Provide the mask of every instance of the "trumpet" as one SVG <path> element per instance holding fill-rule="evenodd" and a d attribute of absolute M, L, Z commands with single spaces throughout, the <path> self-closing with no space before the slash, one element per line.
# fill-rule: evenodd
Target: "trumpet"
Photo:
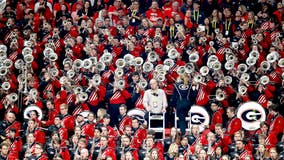
<path fill-rule="evenodd" d="M 199 71 L 202 76 L 207 76 L 209 72 L 209 68 L 207 66 L 203 66 L 199 69 L 201 70 Z"/>
<path fill-rule="evenodd" d="M 247 91 L 247 87 L 243 85 L 241 85 L 240 87 L 239 85 L 238 91 L 241 95 L 245 95 Z"/>
<path fill-rule="evenodd" d="M 81 62 L 84 64 L 82 64 L 84 69 L 90 69 L 92 66 L 92 61 L 89 59 L 85 59 Z"/>
<path fill-rule="evenodd" d="M 79 95 L 79 101 L 82 102 L 86 101 L 88 98 L 88 94 L 85 92 L 80 92 Z"/>
<path fill-rule="evenodd" d="M 265 75 L 260 78 L 260 83 L 264 85 L 268 84 L 270 81 L 268 76 Z"/>
<path fill-rule="evenodd" d="M 271 67 L 269 62 L 265 61 L 263 61 L 262 63 L 261 61 L 260 68 L 264 71 L 268 71 L 270 68 Z"/>
<path fill-rule="evenodd" d="M 195 63 L 199 60 L 199 56 L 198 52 L 194 52 L 190 54 L 189 57 L 189 61 Z"/>
<path fill-rule="evenodd" d="M 243 73 L 247 72 L 248 68 L 247 65 L 242 63 L 243 64 L 239 64 L 237 68 L 238 72 Z"/>
<path fill-rule="evenodd" d="M 66 76 L 70 79 L 72 79 L 75 75 L 75 71 L 73 70 L 68 70 L 66 74 Z"/>
<path fill-rule="evenodd" d="M 7 99 L 12 102 L 16 102 L 18 99 L 18 95 L 15 93 L 10 93 L 12 94 L 7 95 Z"/>
<path fill-rule="evenodd" d="M 10 88 L 10 83 L 8 82 L 3 82 L 1 86 L 2 89 L 6 91 L 8 91 Z"/>
<path fill-rule="evenodd" d="M 228 54 L 226 54 L 226 60 L 229 61 L 235 61 L 235 57 L 236 58 L 234 54 L 230 53 Z"/>
<path fill-rule="evenodd" d="M 142 67 L 143 68 L 143 72 L 149 73 L 150 72 L 153 70 L 154 66 L 151 62 L 145 62 Z"/>
<path fill-rule="evenodd" d="M 29 92 L 30 97 L 35 98 L 38 96 L 38 91 L 34 88 L 32 88 Z"/>
<path fill-rule="evenodd" d="M 114 72 L 115 76 L 120 77 L 122 77 L 124 73 L 123 69 L 121 68 L 116 68 Z"/>
<path fill-rule="evenodd" d="M 29 41 L 26 41 L 24 42 L 24 46 L 27 47 L 31 48 L 33 44 L 32 42 L 28 40 Z"/>
<path fill-rule="evenodd" d="M 225 76 L 224 79 L 225 84 L 230 85 L 232 82 L 232 77 L 230 76 Z"/>
<path fill-rule="evenodd" d="M 210 41 L 209 44 L 210 47 L 213 47 L 214 45 L 214 41 Z"/>
<path fill-rule="evenodd" d="M 178 52 L 175 48 L 171 48 L 173 49 L 170 49 L 168 53 L 168 57 L 171 59 L 176 59 L 177 58 L 179 53 Z"/>
<path fill-rule="evenodd" d="M 163 70 L 163 65 L 162 64 L 158 64 L 155 68 L 155 71 L 159 72 Z"/>
<path fill-rule="evenodd" d="M 146 45 L 145 48 L 144 48 L 146 53 L 148 53 L 152 51 L 152 47 L 151 49 L 150 47 Z"/>
<path fill-rule="evenodd" d="M 120 58 L 116 60 L 116 64 L 117 68 L 124 68 L 126 63 L 124 59 Z"/>
<path fill-rule="evenodd" d="M 26 54 L 28 55 L 24 55 L 24 61 L 29 64 L 33 62 L 34 58 L 32 55 L 33 54 Z"/>

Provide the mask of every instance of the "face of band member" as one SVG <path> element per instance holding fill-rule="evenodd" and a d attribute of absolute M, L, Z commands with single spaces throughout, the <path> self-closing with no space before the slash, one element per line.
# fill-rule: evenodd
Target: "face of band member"
<path fill-rule="evenodd" d="M 156 80 L 152 79 L 150 82 L 151 89 L 154 90 L 158 89 L 158 84 Z"/>

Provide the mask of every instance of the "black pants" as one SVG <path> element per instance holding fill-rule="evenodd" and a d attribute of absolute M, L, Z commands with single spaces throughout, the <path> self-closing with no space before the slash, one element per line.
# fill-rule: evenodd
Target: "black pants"
<path fill-rule="evenodd" d="M 120 104 L 110 104 L 109 103 L 107 112 L 111 117 L 110 122 L 110 126 L 114 127 L 114 126 L 118 127 L 118 123 L 119 107 L 122 105 Z"/>
<path fill-rule="evenodd" d="M 182 136 L 183 135 L 186 133 L 187 122 L 186 124 L 186 118 L 188 115 L 188 113 L 191 107 L 189 101 L 187 100 L 178 100 L 176 107 L 176 113 L 178 118 L 179 116 L 178 127 L 180 128 Z"/>

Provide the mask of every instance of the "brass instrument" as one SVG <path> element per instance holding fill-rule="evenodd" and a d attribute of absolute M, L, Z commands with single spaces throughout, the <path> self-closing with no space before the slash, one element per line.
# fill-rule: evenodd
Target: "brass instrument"
<path fill-rule="evenodd" d="M 264 85 L 267 85 L 270 81 L 268 76 L 265 75 L 260 78 L 260 83 Z"/>
<path fill-rule="evenodd" d="M 142 67 L 143 71 L 144 72 L 148 73 L 152 71 L 154 67 L 154 66 L 151 62 L 147 61 L 149 62 L 145 62 Z"/>
<path fill-rule="evenodd" d="M 244 82 L 248 82 L 250 78 L 250 75 L 247 73 L 242 73 L 241 78 L 240 76 L 240 80 L 242 80 Z"/>
<path fill-rule="evenodd" d="M 247 91 L 247 87 L 244 85 L 242 85 L 238 87 L 238 91 L 241 95 L 245 95 Z"/>
<path fill-rule="evenodd" d="M 27 55 L 31 55 L 33 50 L 29 47 L 25 47 L 22 51 L 22 55 L 24 56 Z"/>
<path fill-rule="evenodd" d="M 225 92 L 221 90 L 218 90 L 216 93 L 216 100 L 219 101 L 223 101 L 226 97 Z"/>
<path fill-rule="evenodd" d="M 258 59 L 260 54 L 259 53 L 258 51 L 254 50 L 253 50 L 249 53 L 249 57 L 253 57 L 252 58 Z"/>
<path fill-rule="evenodd" d="M 84 69 L 90 69 L 92 66 L 92 61 L 89 59 L 85 59 L 81 62 L 83 63 L 82 66 Z"/>
<path fill-rule="evenodd" d="M 96 67 L 97 70 L 100 71 L 104 71 L 105 69 L 105 64 L 102 62 L 97 62 Z"/>
<path fill-rule="evenodd" d="M 115 76 L 118 77 L 122 77 L 124 73 L 123 69 L 121 68 L 116 68 L 114 72 Z"/>
<path fill-rule="evenodd" d="M 249 66 L 252 66 L 256 64 L 257 59 L 250 57 L 249 56 L 246 60 L 246 64 Z"/>
<path fill-rule="evenodd" d="M 7 69 L 12 67 L 13 63 L 10 59 L 6 59 L 2 62 L 3 64 Z"/>
<path fill-rule="evenodd" d="M 116 60 L 116 64 L 117 68 L 124 68 L 126 64 L 125 60 L 122 58 L 120 58 Z"/>
<path fill-rule="evenodd" d="M 278 66 L 282 68 L 284 67 L 284 58 L 281 58 L 278 62 Z"/>
<path fill-rule="evenodd" d="M 61 76 L 63 77 L 60 77 L 59 81 L 61 85 L 64 85 L 66 83 L 67 79 L 67 77 L 65 76 Z"/>
<path fill-rule="evenodd" d="M 234 62 L 232 61 L 227 61 L 225 64 L 225 69 L 229 71 L 233 69 L 234 67 Z"/>
<path fill-rule="evenodd" d="M 122 79 L 118 79 L 120 80 L 115 81 L 115 86 L 119 89 L 124 89 L 125 87 L 125 81 Z"/>
<path fill-rule="evenodd" d="M 167 66 L 169 66 L 169 68 L 172 68 L 174 65 L 174 60 L 169 58 L 165 59 L 163 64 Z"/>
<path fill-rule="evenodd" d="M 81 102 L 85 102 L 88 98 L 88 94 L 85 92 L 80 92 L 79 95 L 79 101 Z"/>
<path fill-rule="evenodd" d="M 215 61 L 212 65 L 213 70 L 218 71 L 221 69 L 221 63 L 219 61 Z"/>
<path fill-rule="evenodd" d="M 3 82 L 1 86 L 2 89 L 6 91 L 8 91 L 10 88 L 10 83 L 8 82 Z"/>
<path fill-rule="evenodd" d="M 83 92 L 83 88 L 80 86 L 76 86 L 73 88 L 73 92 L 77 95 Z"/>
<path fill-rule="evenodd" d="M 43 50 L 44 57 L 48 58 L 51 53 L 54 53 L 54 50 L 53 49 L 49 47 L 45 47 L 44 52 Z"/>
<path fill-rule="evenodd" d="M 276 52 L 272 52 L 270 53 L 266 56 L 266 60 L 270 63 L 274 63 L 278 58 L 278 53 Z"/>
<path fill-rule="evenodd" d="M 165 81 L 165 76 L 162 74 L 157 74 L 155 78 L 158 82 L 162 82 Z"/>
<path fill-rule="evenodd" d="M 263 61 L 262 63 L 261 61 L 260 68 L 264 71 L 268 71 L 269 70 L 271 66 L 269 62 L 267 61 Z"/>
<path fill-rule="evenodd" d="M 0 76 L 5 76 L 6 75 L 8 71 L 6 67 L 2 66 L 0 68 Z"/>
<path fill-rule="evenodd" d="M 230 76 L 225 76 L 224 79 L 225 84 L 226 84 L 230 85 L 232 82 L 232 77 Z"/>
<path fill-rule="evenodd" d="M 154 62 L 157 61 L 158 57 L 158 55 L 154 52 L 150 52 L 147 57 L 147 58 L 150 62 Z"/>
<path fill-rule="evenodd" d="M 80 59 L 76 59 L 73 63 L 73 67 L 76 71 L 80 70 L 83 66 L 83 61 Z"/>
<path fill-rule="evenodd" d="M 34 58 L 32 54 L 26 54 L 28 55 L 24 55 L 24 61 L 29 64 L 33 62 Z"/>
<path fill-rule="evenodd" d="M 144 79 L 140 79 L 140 80 L 138 84 L 141 88 L 146 89 L 147 85 L 148 87 L 148 82 Z"/>
<path fill-rule="evenodd" d="M 143 62 L 144 62 L 142 57 L 136 57 L 135 59 L 134 57 L 135 66 L 142 66 Z"/>
<path fill-rule="evenodd" d="M 30 97 L 35 98 L 38 96 L 38 93 L 37 89 L 33 88 L 29 91 L 29 93 Z"/>
<path fill-rule="evenodd" d="M 179 53 L 178 52 L 175 48 L 173 48 L 169 50 L 168 53 L 168 57 L 171 59 L 176 59 L 177 58 Z"/>
<path fill-rule="evenodd" d="M 198 74 L 194 76 L 194 81 L 198 83 L 202 82 L 203 79 L 201 75 L 199 74 Z"/>
<path fill-rule="evenodd" d="M 190 54 L 189 57 L 189 61 L 195 63 L 199 60 L 199 56 L 198 52 L 194 52 Z"/>
<path fill-rule="evenodd" d="M 237 69 L 239 73 L 243 73 L 247 72 L 248 68 L 247 65 L 242 63 L 243 64 L 239 64 L 237 68 Z"/>
<path fill-rule="evenodd" d="M 194 72 L 195 68 L 195 67 L 193 63 L 186 63 L 185 68 L 185 73 L 189 74 Z"/>
<path fill-rule="evenodd" d="M 71 58 L 65 58 L 63 61 L 63 65 L 68 64 L 71 66 L 72 66 L 73 62 Z"/>
<path fill-rule="evenodd" d="M 201 70 L 199 71 L 202 76 L 207 76 L 209 72 L 209 68 L 207 66 L 203 66 L 199 69 Z"/>
<path fill-rule="evenodd" d="M 49 75 L 52 77 L 57 77 L 59 73 L 58 69 L 54 67 L 52 68 L 50 68 L 49 71 Z"/>
<path fill-rule="evenodd" d="M 124 59 L 126 64 L 129 64 L 133 61 L 134 57 L 134 56 L 130 54 L 125 54 L 127 55 L 124 55 L 123 59 Z"/>
<path fill-rule="evenodd" d="M 9 93 L 11 94 L 7 95 L 7 99 L 12 102 L 16 102 L 18 99 L 18 95 L 15 93 Z"/>
<path fill-rule="evenodd" d="M 58 57 L 56 53 L 52 52 L 53 53 L 50 53 L 48 57 L 49 61 L 53 62 L 57 60 L 58 58 Z"/>
<path fill-rule="evenodd" d="M 66 76 L 70 79 L 72 79 L 75 75 L 75 71 L 73 70 L 68 70 L 66 74 Z"/>
<path fill-rule="evenodd" d="M 100 85 L 101 81 L 101 76 L 99 74 L 95 74 L 92 78 L 92 84 L 96 86 Z"/>

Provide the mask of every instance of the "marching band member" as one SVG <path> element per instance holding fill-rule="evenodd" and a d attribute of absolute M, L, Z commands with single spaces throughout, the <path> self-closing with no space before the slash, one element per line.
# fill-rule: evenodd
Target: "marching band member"
<path fill-rule="evenodd" d="M 116 160 L 116 156 L 114 148 L 108 146 L 108 137 L 106 136 L 101 136 L 100 142 L 101 144 L 99 152 L 98 159 L 104 159 L 108 156 L 109 156 L 114 160 Z"/>
<path fill-rule="evenodd" d="M 127 106 L 123 104 L 119 107 L 119 112 L 120 114 L 118 116 L 118 120 L 119 124 L 118 122 L 119 126 L 118 124 L 119 133 L 120 135 L 124 134 L 125 125 L 126 126 L 130 125 L 132 124 L 132 120 L 127 114 Z"/>
<path fill-rule="evenodd" d="M 63 125 L 61 126 L 65 127 L 68 131 L 68 132 L 72 132 L 74 129 L 74 117 L 69 114 L 68 113 L 68 108 L 67 104 L 61 104 L 60 107 L 60 116 L 62 116 L 62 123 Z"/>
<path fill-rule="evenodd" d="M 215 129 L 215 125 L 219 123 L 222 124 L 223 124 L 223 118 L 222 116 L 224 113 L 223 109 L 221 108 L 217 102 L 213 101 L 212 103 L 211 101 L 211 109 L 213 113 L 212 115 L 211 122 L 209 128 L 212 131 L 216 130 Z"/>
<path fill-rule="evenodd" d="M 68 139 L 68 132 L 66 128 L 62 126 L 62 117 L 59 115 L 57 115 L 54 119 L 53 125 L 49 126 L 48 129 L 49 133 L 51 133 L 51 134 L 56 131 L 57 132 L 59 133 L 61 140 L 63 140 L 67 141 Z"/>
<path fill-rule="evenodd" d="M 234 112 L 236 112 L 234 107 L 229 107 L 228 109 L 227 107 L 227 112 L 226 112 L 229 119 L 229 121 L 227 123 L 226 130 L 226 134 L 229 134 L 230 136 L 234 135 L 234 133 L 241 130 L 242 128 L 242 123 L 240 119 L 236 117 L 236 113 Z"/>
<path fill-rule="evenodd" d="M 6 112 L 5 120 L 1 121 L 0 126 L 0 132 L 1 138 L 3 141 L 6 137 L 7 138 L 8 131 L 12 128 L 16 129 L 16 136 L 19 136 L 19 132 L 21 128 L 21 126 L 20 122 L 16 121 L 16 118 L 15 113 L 11 112 L 7 113 Z"/>
<path fill-rule="evenodd" d="M 136 117 L 132 118 L 132 134 L 131 132 L 132 140 L 132 146 L 138 149 L 142 146 L 143 142 L 146 137 L 147 132 L 146 129 L 144 129 L 141 125 L 140 127 L 139 121 Z"/>
<path fill-rule="evenodd" d="M 269 108 L 269 115 L 270 113 L 273 117 L 266 123 L 270 126 L 269 129 L 268 134 L 272 134 L 276 136 L 277 136 L 282 133 L 283 133 L 284 118 L 283 117 L 279 112 L 279 106 L 272 104 Z"/>

